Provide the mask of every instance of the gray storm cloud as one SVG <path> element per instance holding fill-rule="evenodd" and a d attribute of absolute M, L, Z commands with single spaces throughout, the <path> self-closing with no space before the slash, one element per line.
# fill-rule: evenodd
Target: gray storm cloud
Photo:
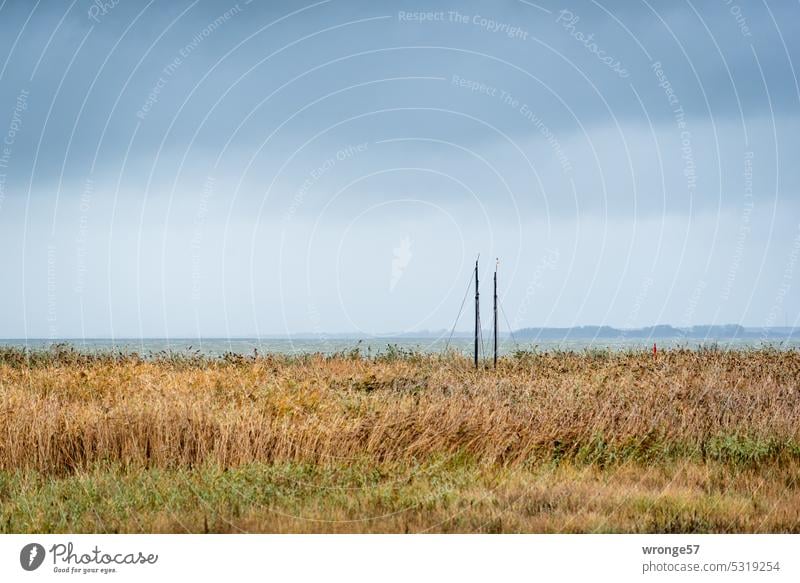
<path fill-rule="evenodd" d="M 799 218 L 797 156 L 800 95 L 795 71 L 800 7 L 790 3 L 503 2 L 411 3 L 327 1 L 137 3 L 123 1 L 66 5 L 7 1 L 0 9 L 0 237 L 4 252 L 0 337 L 157 336 L 283 334 L 314 330 L 369 332 L 443 328 L 452 323 L 475 254 L 503 257 L 503 301 L 525 326 L 739 323 L 755 326 L 797 322 L 799 308 L 795 264 Z"/>

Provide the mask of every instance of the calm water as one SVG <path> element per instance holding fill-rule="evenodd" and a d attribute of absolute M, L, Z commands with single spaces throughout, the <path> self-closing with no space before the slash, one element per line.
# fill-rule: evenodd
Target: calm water
<path fill-rule="evenodd" d="M 390 344 L 402 349 L 434 353 L 444 351 L 447 339 L 399 337 L 374 338 L 296 339 L 243 338 L 239 339 L 210 338 L 206 339 L 93 339 L 79 340 L 20 339 L 0 340 L 0 346 L 27 347 L 31 349 L 45 349 L 55 342 L 64 342 L 86 352 L 108 351 L 137 352 L 144 355 L 165 351 L 182 352 L 198 352 L 205 355 L 214 356 L 230 352 L 241 354 L 266 353 L 297 354 L 318 352 L 328 354 L 359 348 L 363 355 L 384 353 Z M 617 350 L 651 350 L 654 341 L 660 348 L 684 347 L 695 349 L 716 344 L 720 349 L 743 348 L 754 348 L 769 346 L 787 349 L 800 349 L 800 340 L 794 339 L 788 341 L 753 339 L 716 339 L 703 342 L 687 338 L 618 339 L 608 338 L 566 340 L 513 341 L 506 338 L 501 341 L 499 348 L 501 354 L 507 354 L 517 349 L 556 350 L 583 350 L 589 348 L 597 348 Z M 450 341 L 449 348 L 468 354 L 472 353 L 473 345 L 471 340 L 466 338 L 455 338 Z M 484 346 L 486 355 L 491 354 L 491 343 L 487 341 Z"/>

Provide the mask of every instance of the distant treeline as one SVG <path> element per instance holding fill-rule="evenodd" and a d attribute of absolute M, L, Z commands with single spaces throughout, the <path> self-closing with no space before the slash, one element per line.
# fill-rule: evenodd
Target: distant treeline
<path fill-rule="evenodd" d="M 800 337 L 800 333 L 796 329 L 787 327 L 747 328 L 740 325 L 704 325 L 681 328 L 668 325 L 658 325 L 633 329 L 621 329 L 608 326 L 587 326 L 560 328 L 525 328 L 517 331 L 513 334 L 519 338 L 556 339 L 570 338 L 575 339 L 598 338 L 676 338 L 699 339 L 752 339 L 756 338 L 771 339 L 782 339 Z"/>

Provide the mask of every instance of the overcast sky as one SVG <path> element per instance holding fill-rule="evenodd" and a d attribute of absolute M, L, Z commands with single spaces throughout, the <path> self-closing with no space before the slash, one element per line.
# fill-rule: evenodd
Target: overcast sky
<path fill-rule="evenodd" d="M 318 1 L 105 1 L 40 2 L 7 0 L 0 2 L 0 290 L 0 337 L 171 337 L 400 332 L 451 327 L 480 252 L 484 310 L 489 314 L 491 273 L 499 256 L 502 307 L 512 327 L 602 324 L 621 327 L 738 323 L 750 326 L 797 325 L 800 312 L 800 88 L 800 6 L 797 2 L 527 1 L 444 2 Z"/>

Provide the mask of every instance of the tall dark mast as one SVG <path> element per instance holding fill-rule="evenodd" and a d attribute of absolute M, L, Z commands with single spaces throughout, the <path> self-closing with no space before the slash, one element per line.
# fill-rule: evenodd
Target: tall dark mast
<path fill-rule="evenodd" d="M 479 320 L 479 283 L 478 266 L 479 256 L 476 260 L 475 271 L 475 319 L 474 342 L 474 364 L 476 369 L 478 368 L 479 346 L 480 318 Z"/>
<path fill-rule="evenodd" d="M 494 276 L 494 284 L 493 307 L 493 328 L 494 350 L 494 367 L 497 368 L 498 346 L 498 308 L 497 285 L 497 269 L 499 261 L 498 258 L 496 265 Z"/>

